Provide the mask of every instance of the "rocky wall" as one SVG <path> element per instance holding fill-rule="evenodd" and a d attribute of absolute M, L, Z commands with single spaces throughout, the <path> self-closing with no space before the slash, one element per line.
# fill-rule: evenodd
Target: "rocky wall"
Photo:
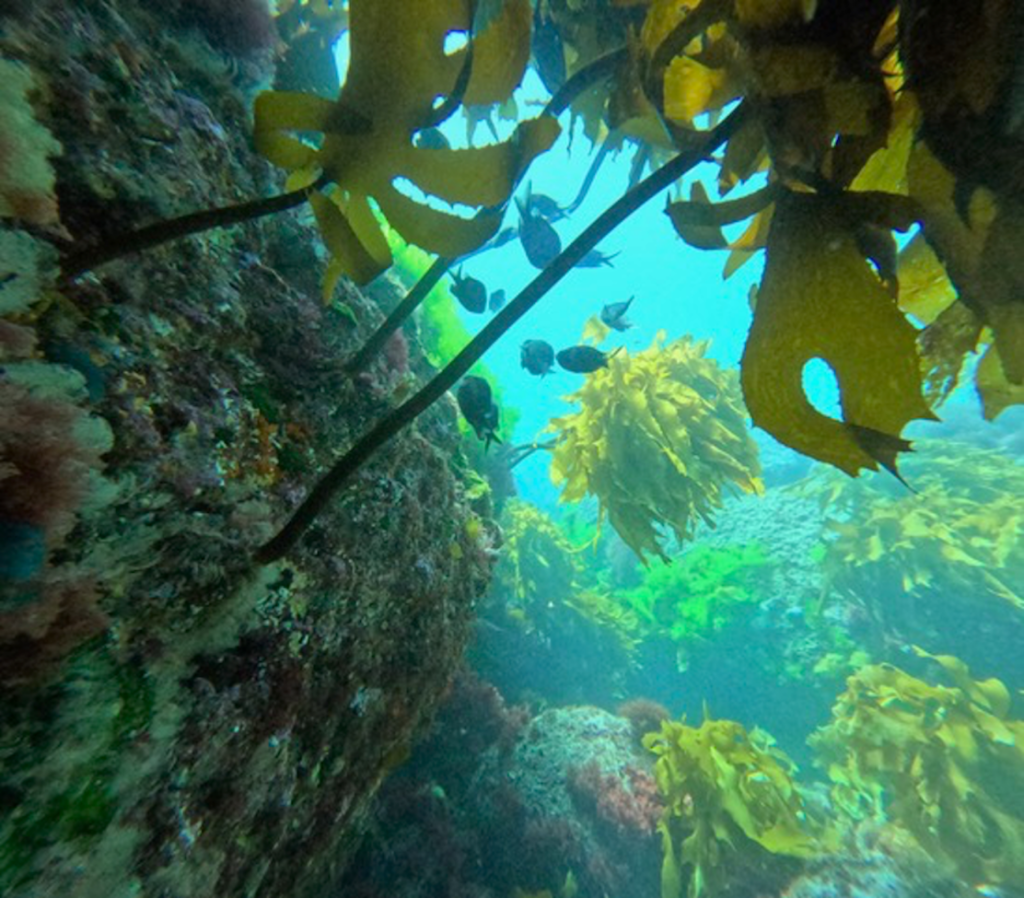
<path fill-rule="evenodd" d="M 290 556 L 266 568 L 252 564 L 251 551 L 278 528 L 325 467 L 428 371 L 414 339 L 399 338 L 370 371 L 351 379 L 341 366 L 383 317 L 374 295 L 347 288 L 328 306 L 320 300 L 320 239 L 302 210 L 192 237 L 109 264 L 68 284 L 57 277 L 57 251 L 71 243 L 103 239 L 153 220 L 278 192 L 283 184 L 250 146 L 252 97 L 269 84 L 276 53 L 272 40 L 244 40 L 252 2 L 208 3 L 204 28 L 188 27 L 183 2 L 153 3 L 131 0 L 0 2 L 0 421 L 0 893 L 6 896 L 295 896 L 328 894 L 358 843 L 370 797 L 432 712 L 463 652 L 475 597 L 490 575 L 489 527 L 475 524 L 463 491 L 455 403 L 441 403 L 367 465 Z M 395 297 L 386 284 L 376 294 L 385 305 Z"/>

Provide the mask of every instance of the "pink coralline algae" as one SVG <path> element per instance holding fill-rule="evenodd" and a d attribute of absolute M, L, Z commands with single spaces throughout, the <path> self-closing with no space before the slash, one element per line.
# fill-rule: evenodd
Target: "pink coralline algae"
<path fill-rule="evenodd" d="M 647 833 L 652 833 L 663 810 L 654 778 L 646 771 L 630 766 L 619 772 L 604 771 L 596 760 L 575 769 L 570 772 L 570 788 L 574 797 L 583 802 L 594 806 L 599 818 L 620 830 Z"/>

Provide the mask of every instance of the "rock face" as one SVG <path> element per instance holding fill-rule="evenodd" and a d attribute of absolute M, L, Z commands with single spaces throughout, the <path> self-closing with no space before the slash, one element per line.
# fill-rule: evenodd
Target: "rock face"
<path fill-rule="evenodd" d="M 351 289 L 327 307 L 319 298 L 319 238 L 300 211 L 189 238 L 111 263 L 69 284 L 57 280 L 55 247 L 105 238 L 161 218 L 280 192 L 278 176 L 251 151 L 251 99 L 270 80 L 271 52 L 234 31 L 190 30 L 179 4 L 121 0 L 0 3 L 0 119 L 0 478 L 0 894 L 7 896 L 297 896 L 326 894 L 356 847 L 371 796 L 436 705 L 464 648 L 474 600 L 489 575 L 488 529 L 474 526 L 458 473 L 459 439 L 453 402 L 437 407 L 370 462 L 288 557 L 265 568 L 252 564 L 251 551 L 280 526 L 322 469 L 383 414 L 426 364 L 416 343 L 393 347 L 366 373 L 350 379 L 341 366 L 383 316 L 373 298 Z M 244 27 L 265 28 L 255 1 L 224 4 Z M 233 35 L 223 48 L 208 42 L 220 32 Z"/>
<path fill-rule="evenodd" d="M 377 798 L 375 838 L 368 839 L 343 883 L 343 894 L 420 898 L 428 896 L 576 895 L 581 898 L 615 895 L 643 898 L 659 894 L 660 837 L 655 830 L 663 809 L 652 773 L 653 755 L 642 749 L 631 723 L 597 708 L 585 706 L 545 710 L 532 718 L 525 706 L 507 707 L 495 688 L 469 675 L 458 678 L 431 731 L 402 770 L 389 779 Z"/>

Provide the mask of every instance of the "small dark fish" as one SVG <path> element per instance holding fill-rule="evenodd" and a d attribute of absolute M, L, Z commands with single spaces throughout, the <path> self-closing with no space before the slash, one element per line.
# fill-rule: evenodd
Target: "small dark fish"
<path fill-rule="evenodd" d="M 444 134 L 437 127 L 429 127 L 421 130 L 416 133 L 414 140 L 414 145 L 419 148 L 428 149 L 450 149 L 450 143 Z"/>
<path fill-rule="evenodd" d="M 454 283 L 451 289 L 452 294 L 467 311 L 476 314 L 484 313 L 487 308 L 487 290 L 482 282 L 470 276 L 463 276 L 460 268 L 459 272 L 451 272 Z"/>
<path fill-rule="evenodd" d="M 530 192 L 526 206 L 529 214 L 542 217 L 550 223 L 554 222 L 566 217 L 567 213 L 554 199 L 547 195 Z"/>
<path fill-rule="evenodd" d="M 557 352 L 557 361 L 562 368 L 574 373 L 591 373 L 607 365 L 610 355 L 590 345 L 577 345 Z"/>
<path fill-rule="evenodd" d="M 600 314 L 601 321 L 606 325 L 617 331 L 625 331 L 634 325 L 626 319 L 625 315 L 629 308 L 635 297 L 631 296 L 628 301 L 608 304 L 603 307 Z"/>
<path fill-rule="evenodd" d="M 549 222 L 540 216 L 529 213 L 517 199 L 520 216 L 519 237 L 529 262 L 538 269 L 544 269 L 561 253 L 561 242 L 557 233 Z"/>
<path fill-rule="evenodd" d="M 576 267 L 583 268 L 595 268 L 605 266 L 612 267 L 612 260 L 620 253 L 605 254 L 596 249 L 587 253 L 576 265 Z"/>
<path fill-rule="evenodd" d="M 554 365 L 555 355 L 553 347 L 544 340 L 526 340 L 521 347 L 521 366 L 533 375 L 545 376 Z"/>
<path fill-rule="evenodd" d="M 506 302 L 506 295 L 504 289 L 499 289 L 492 292 L 489 303 L 489 308 L 491 312 L 496 312 L 503 308 Z"/>
<path fill-rule="evenodd" d="M 485 441 L 485 449 L 489 447 L 492 441 L 500 444 L 501 440 L 497 437 L 496 432 L 499 426 L 499 410 L 493 399 L 489 384 L 482 378 L 474 376 L 466 376 L 460 385 L 456 394 L 457 402 L 461 412 L 476 434 L 477 438 Z"/>

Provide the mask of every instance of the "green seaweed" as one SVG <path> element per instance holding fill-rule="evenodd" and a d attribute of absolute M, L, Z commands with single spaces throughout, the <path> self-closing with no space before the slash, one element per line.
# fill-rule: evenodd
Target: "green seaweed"
<path fill-rule="evenodd" d="M 624 599 L 646 625 L 649 631 L 667 635 L 679 645 L 697 639 L 706 639 L 735 621 L 746 610 L 754 607 L 766 597 L 758 588 L 773 562 L 765 548 L 757 544 L 717 547 L 697 543 L 667 563 L 654 563 L 642 572 L 642 584 L 624 592 Z"/>

